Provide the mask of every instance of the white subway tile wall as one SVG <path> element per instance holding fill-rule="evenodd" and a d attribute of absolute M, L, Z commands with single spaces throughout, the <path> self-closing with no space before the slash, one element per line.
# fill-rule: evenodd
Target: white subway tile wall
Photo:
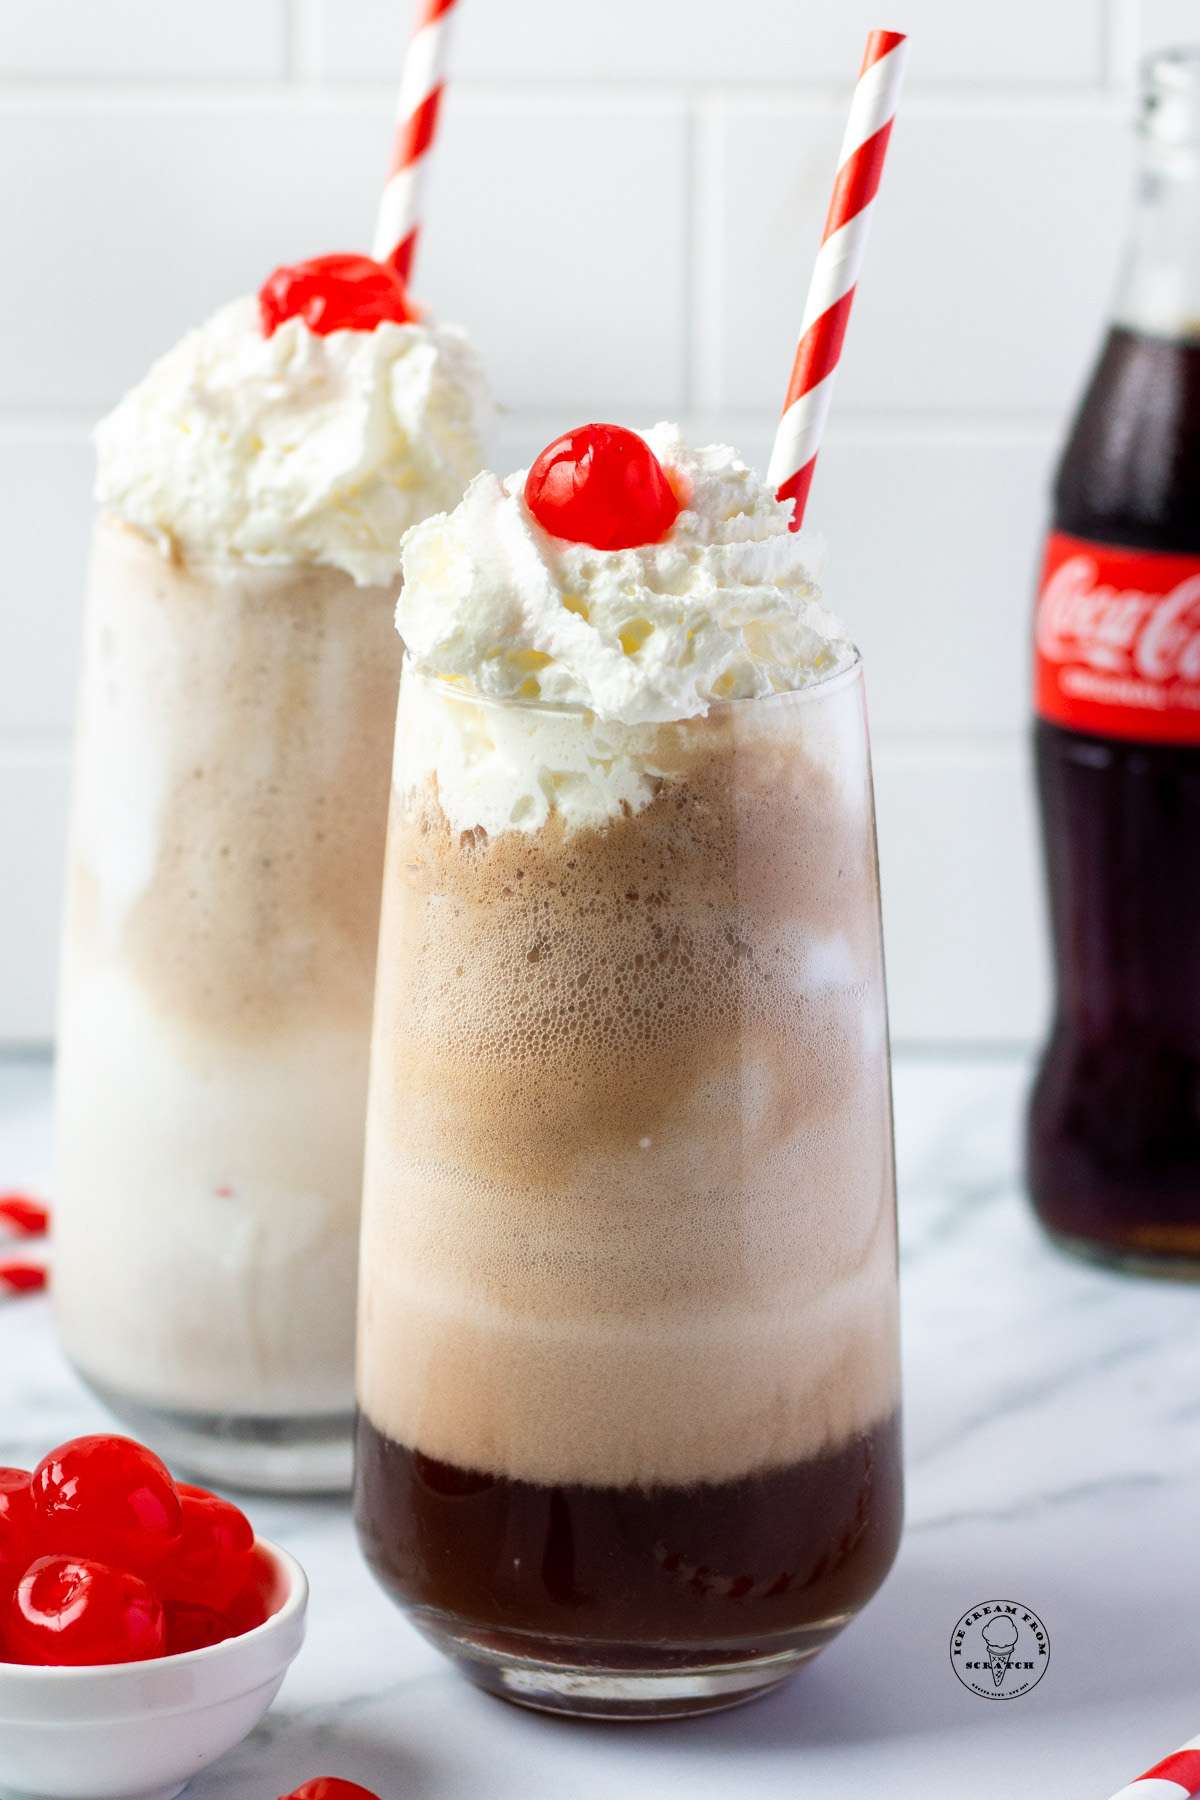
<path fill-rule="evenodd" d="M 1047 991 L 1040 875 L 1026 751 L 1027 615 L 1055 445 L 1100 333 L 1127 214 L 1133 77 L 1139 53 L 1200 32 L 1198 0 L 905 0 L 885 14 L 866 0 L 460 0 L 452 87 L 437 152 L 417 290 L 439 315 L 468 324 L 484 349 L 504 413 L 495 460 L 518 467 L 556 432 L 592 413 L 640 423 L 677 415 L 694 434 L 729 438 L 760 464 L 769 448 L 864 31 L 879 22 L 912 34 L 910 77 L 808 516 L 829 538 L 827 592 L 864 647 L 874 736 L 892 1023 L 900 1042 L 1030 1040 L 1044 1025 Z M 186 327 L 285 259 L 369 242 L 411 0 L 0 0 L 0 238 L 7 250 L 0 314 L 0 760 L 0 1044 L 51 1038 L 73 699 L 90 503 L 90 425 Z"/>

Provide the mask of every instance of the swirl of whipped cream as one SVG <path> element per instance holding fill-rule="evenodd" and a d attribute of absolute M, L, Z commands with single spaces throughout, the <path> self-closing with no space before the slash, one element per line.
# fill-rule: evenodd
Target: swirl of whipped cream
<path fill-rule="evenodd" d="M 455 511 L 426 519 L 406 532 L 403 548 L 404 584 L 397 607 L 397 626 L 411 654 L 434 673 L 467 679 L 484 697 L 585 707 L 599 719 L 631 725 L 679 720 L 706 712 L 711 701 L 748 698 L 803 687 L 850 665 L 855 653 L 841 625 L 819 602 L 820 539 L 788 530 L 789 512 L 728 446 L 691 447 L 676 426 L 661 423 L 645 434 L 683 507 L 660 543 L 608 551 L 554 537 L 542 530 L 524 502 L 525 470 L 503 481 L 489 472 L 475 477 Z"/>
<path fill-rule="evenodd" d="M 318 336 L 297 316 L 264 337 L 255 298 L 247 297 L 225 306 L 160 359 L 95 430 L 99 464 L 96 498 L 131 524 L 189 556 L 231 555 L 264 562 L 315 562 L 340 567 L 361 584 L 389 584 L 399 572 L 399 539 L 418 520 L 458 504 L 466 484 L 482 467 L 491 408 L 480 360 L 465 333 L 451 325 L 381 323 L 372 331 L 343 330 Z"/>

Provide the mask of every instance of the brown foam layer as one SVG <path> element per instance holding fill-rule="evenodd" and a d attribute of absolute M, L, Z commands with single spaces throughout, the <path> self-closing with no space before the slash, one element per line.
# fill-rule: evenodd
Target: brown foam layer
<path fill-rule="evenodd" d="M 557 813 L 538 832 L 452 833 L 421 770 L 405 770 L 390 822 L 369 1117 L 359 1362 L 361 1403 L 373 1423 L 394 1441 L 456 1465 L 538 1482 L 716 1481 L 815 1455 L 891 1413 L 896 1401 L 893 1187 L 876 873 L 858 683 L 834 694 L 752 702 L 662 730 L 653 761 L 664 777 L 652 803 L 597 830 L 567 831 Z"/>

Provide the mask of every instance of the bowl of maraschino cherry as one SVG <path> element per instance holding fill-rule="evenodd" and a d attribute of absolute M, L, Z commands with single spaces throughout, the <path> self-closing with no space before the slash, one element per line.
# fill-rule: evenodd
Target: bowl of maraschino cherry
<path fill-rule="evenodd" d="M 165 1800 L 252 1729 L 272 1701 L 303 1639 L 308 1582 L 291 1555 L 259 1538 L 239 1508 L 202 1488 L 176 1483 L 155 1453 L 125 1436 L 97 1435 L 75 1439 L 51 1451 L 32 1471 L 0 1468 L 0 1793 L 57 1800 Z"/>

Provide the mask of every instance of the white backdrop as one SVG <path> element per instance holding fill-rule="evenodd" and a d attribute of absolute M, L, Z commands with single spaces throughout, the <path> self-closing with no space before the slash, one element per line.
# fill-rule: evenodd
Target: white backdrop
<path fill-rule="evenodd" d="M 1102 328 L 1128 208 L 1133 70 L 1143 49 L 1200 32 L 1196 0 L 710 0 L 462 0 L 451 98 L 443 119 L 417 297 L 477 335 L 506 414 L 495 456 L 506 471 L 588 414 L 641 424 L 678 416 L 695 435 L 728 438 L 761 464 L 781 399 L 851 83 L 869 25 L 912 34 L 911 71 L 808 516 L 831 540 L 826 590 L 865 651 L 875 749 L 893 1032 L 899 1041 L 1013 1041 L 1037 1035 L 1045 1013 L 1045 956 L 1025 748 L 1027 615 L 1053 450 Z M 90 425 L 186 327 L 287 259 L 369 244 L 410 0 L 0 0 L 0 344 L 0 1042 L 45 1042 L 50 1036 L 79 607 L 90 506 Z"/>

